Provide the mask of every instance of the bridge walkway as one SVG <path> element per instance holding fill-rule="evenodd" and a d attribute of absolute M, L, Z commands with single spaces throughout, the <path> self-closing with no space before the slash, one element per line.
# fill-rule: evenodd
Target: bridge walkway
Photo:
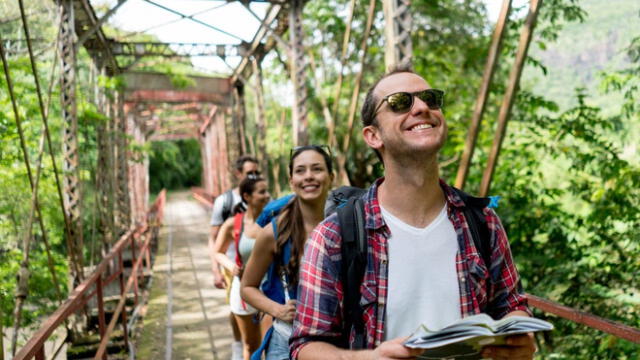
<path fill-rule="evenodd" d="M 179 359 L 183 360 L 212 359 L 226 360 L 230 358 L 230 347 L 232 336 L 228 321 L 228 308 L 225 302 L 225 291 L 214 288 L 207 243 L 209 214 L 207 210 L 192 198 L 189 191 L 169 193 L 165 210 L 165 219 L 160 238 L 153 271 L 153 281 L 150 288 L 149 301 L 144 315 L 142 329 L 136 345 L 136 359 Z"/>

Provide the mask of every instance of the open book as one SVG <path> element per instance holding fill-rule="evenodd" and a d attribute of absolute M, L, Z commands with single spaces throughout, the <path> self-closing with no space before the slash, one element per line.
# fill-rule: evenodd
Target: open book
<path fill-rule="evenodd" d="M 549 331 L 553 329 L 553 325 L 545 321 L 531 317 L 519 316 L 510 316 L 497 321 L 485 314 L 480 314 L 461 319 L 439 330 L 430 330 L 425 325 L 421 326 L 405 341 L 404 345 L 411 348 L 425 349 L 425 352 L 417 359 L 480 359 L 480 352 L 485 345 L 502 345 L 506 343 L 506 337 L 511 335 L 522 334 L 530 332 Z"/>

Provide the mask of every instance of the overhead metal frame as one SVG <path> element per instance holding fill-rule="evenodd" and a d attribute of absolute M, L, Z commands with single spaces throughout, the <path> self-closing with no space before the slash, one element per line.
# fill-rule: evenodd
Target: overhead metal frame
<path fill-rule="evenodd" d="M 91 28 L 86 32 L 79 37 L 77 43 L 77 47 L 82 46 L 85 41 L 99 30 L 104 23 L 128 0 L 118 0 L 117 4 L 112 8 L 95 23 L 92 28 Z"/>
<path fill-rule="evenodd" d="M 82 44 L 74 43 L 77 52 L 79 46 L 84 46 L 89 54 L 95 62 L 104 64 L 107 75 L 114 75 L 119 73 L 120 69 L 116 59 L 111 52 L 109 41 L 99 25 L 99 20 L 88 0 L 70 0 L 73 7 L 75 30 L 77 38 L 81 39 L 85 39 Z M 59 2 L 68 0 L 56 0 Z M 92 34 L 85 36 L 88 33 Z"/>
<path fill-rule="evenodd" d="M 264 58 L 265 54 L 272 50 L 277 44 L 277 40 L 272 36 L 267 35 L 274 34 L 280 37 L 286 32 L 289 26 L 288 21 L 288 9 L 281 4 L 272 2 L 266 13 L 265 17 L 250 44 L 247 51 L 230 77 L 231 84 L 243 79 L 249 78 L 252 72 L 252 58 L 255 58 L 259 63 Z M 270 27 L 273 22 L 277 22 L 275 28 Z"/>
<path fill-rule="evenodd" d="M 239 45 L 233 44 L 193 43 L 171 42 L 172 43 L 154 42 L 121 42 L 110 40 L 111 44 L 111 51 L 114 56 L 127 56 L 138 57 L 149 56 L 172 57 L 216 56 L 222 58 L 237 56 L 244 56 L 246 52 L 246 42 Z"/>
<path fill-rule="evenodd" d="M 240 41 L 243 41 L 243 39 L 237 36 L 219 28 L 207 23 L 197 19 L 192 16 L 187 15 L 180 12 L 158 3 L 151 0 L 142 0 L 159 8 L 171 13 L 182 17 L 182 18 L 196 23 L 211 29 L 226 35 Z"/>

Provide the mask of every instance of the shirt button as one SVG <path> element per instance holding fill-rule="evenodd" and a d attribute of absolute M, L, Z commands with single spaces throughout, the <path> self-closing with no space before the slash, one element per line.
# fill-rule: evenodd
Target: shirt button
<path fill-rule="evenodd" d="M 387 264 L 387 260 L 385 259 L 384 259 L 381 261 L 383 262 L 381 263 L 386 265 Z"/>
<path fill-rule="evenodd" d="M 459 278 L 461 282 L 465 282 L 467 280 L 462 276 L 459 277 Z"/>

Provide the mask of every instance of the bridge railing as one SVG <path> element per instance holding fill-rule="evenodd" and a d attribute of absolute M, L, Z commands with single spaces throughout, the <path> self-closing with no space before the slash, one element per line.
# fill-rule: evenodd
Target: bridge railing
<path fill-rule="evenodd" d="M 635 328 L 603 318 L 572 308 L 551 301 L 531 294 L 526 294 L 528 299 L 529 305 L 538 309 L 544 312 L 549 313 L 564 319 L 587 326 L 635 343 L 640 343 L 640 329 Z M 191 191 L 194 198 L 203 204 L 211 207 L 215 197 L 201 188 L 192 187 Z"/>
<path fill-rule="evenodd" d="M 204 189 L 199 187 L 192 187 L 191 189 L 192 195 L 197 201 L 206 206 L 210 208 L 212 207 L 215 199 L 215 196 Z"/>
<path fill-rule="evenodd" d="M 166 191 L 162 190 L 148 212 L 145 221 L 121 236 L 118 241 L 95 269 L 92 274 L 76 287 L 65 302 L 50 316 L 45 320 L 40 328 L 20 350 L 13 360 L 24 360 L 29 359 L 46 360 L 45 344 L 57 328 L 68 320 L 70 316 L 80 311 L 92 300 L 97 303 L 98 315 L 98 330 L 101 342 L 94 359 L 106 359 L 106 349 L 116 324 L 120 321 L 124 329 L 123 333 L 125 346 L 128 346 L 127 322 L 127 314 L 124 310 L 127 296 L 133 290 L 135 305 L 138 303 L 140 278 L 144 276 L 144 270 L 151 270 L 150 244 L 152 239 L 156 237 L 163 220 L 166 197 Z M 119 284 L 120 297 L 116 308 L 108 325 L 106 321 L 104 299 L 104 287 L 117 280 Z M 125 285 L 125 271 L 123 255 L 124 251 L 130 251 L 132 265 L 130 274 Z"/>
<path fill-rule="evenodd" d="M 635 328 L 600 317 L 572 308 L 568 307 L 534 295 L 527 294 L 529 305 L 538 309 L 544 312 L 552 314 L 564 319 L 590 327 L 629 341 L 640 344 L 640 329 Z"/>

